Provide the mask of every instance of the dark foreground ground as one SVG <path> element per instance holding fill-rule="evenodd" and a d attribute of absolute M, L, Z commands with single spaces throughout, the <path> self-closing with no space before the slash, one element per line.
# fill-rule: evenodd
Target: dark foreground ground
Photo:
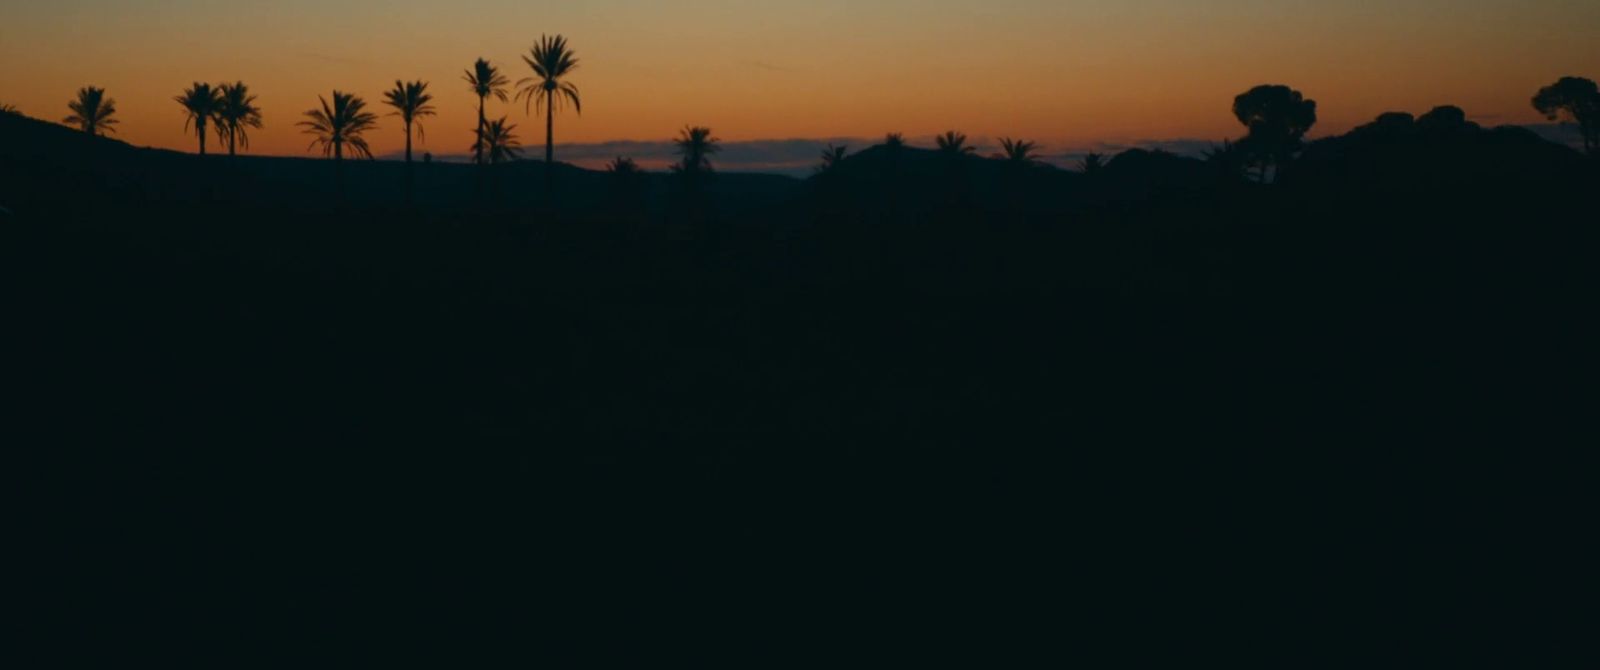
<path fill-rule="evenodd" d="M 1272 188 L 1226 178 L 1201 162 L 1130 153 L 1096 176 L 863 155 L 854 170 L 805 182 L 727 175 L 697 190 L 661 174 L 640 185 L 564 169 L 560 201 L 541 192 L 538 164 L 414 177 L 408 204 L 402 165 L 326 164 L 209 160 L 92 143 L 13 126 L 1 172 L 0 272 L 4 276 L 8 465 L 23 580 L 49 594 L 18 607 L 20 631 L 73 631 L 118 649 L 230 666 L 296 663 L 302 639 L 343 660 L 395 654 L 465 666 L 508 651 L 573 665 L 832 658 L 833 642 L 871 643 L 858 660 L 891 665 L 922 653 L 1009 666 L 1041 641 L 1072 635 L 1126 655 L 1220 649 L 1303 662 L 1326 657 L 1293 641 L 1341 630 L 1378 643 L 1369 658 L 1435 658 L 1442 653 L 1487 653 L 1488 631 L 1521 636 L 1508 611 L 1538 622 L 1520 660 L 1561 649 L 1593 623 L 1535 603 L 1591 593 L 1578 510 L 1594 508 L 1595 163 L 1514 133 L 1328 140 Z M 232 656 L 171 643 L 173 639 L 219 642 Z M 1285 658 L 1260 648 L 1263 637 L 1298 650 Z M 296 642 L 260 646 L 263 625 Z"/>

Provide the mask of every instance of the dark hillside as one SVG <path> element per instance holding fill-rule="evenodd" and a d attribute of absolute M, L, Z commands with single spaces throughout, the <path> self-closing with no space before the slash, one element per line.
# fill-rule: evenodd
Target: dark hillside
<path fill-rule="evenodd" d="M 574 610 L 506 618 L 550 635 L 576 658 L 600 649 L 626 657 L 716 656 L 678 640 L 617 641 L 597 624 L 624 602 L 644 621 L 681 620 L 680 604 L 712 600 L 697 585 L 713 578 L 767 584 L 771 591 L 714 596 L 718 611 L 744 613 L 759 599 L 821 607 L 863 594 L 927 606 L 928 632 L 982 592 L 943 592 L 950 537 L 981 536 L 1008 567 L 984 587 L 1011 594 L 1044 588 L 1025 574 L 1104 575 L 1105 621 L 1203 621 L 1232 612 L 1279 612 L 1285 599 L 1342 612 L 1400 636 L 1437 625 L 1374 590 L 1375 578 L 1407 583 L 1407 598 L 1468 614 L 1526 610 L 1527 594 L 1564 588 L 1541 573 L 1502 589 L 1477 579 L 1498 569 L 1493 548 L 1571 562 L 1578 555 L 1544 543 L 1495 544 L 1479 522 L 1536 534 L 1566 517 L 1521 511 L 1586 509 L 1592 425 L 1597 169 L 1595 161 L 1513 129 L 1423 128 L 1402 119 L 1311 144 L 1274 185 L 1256 184 L 1205 162 L 1156 153 L 1124 153 L 1093 174 L 873 147 L 806 181 L 728 174 L 698 184 L 660 173 L 640 185 L 562 165 L 546 198 L 538 162 L 493 168 L 419 164 L 410 201 L 404 164 L 191 156 L 90 139 L 48 124 L 0 115 L 0 251 L 12 472 L 23 473 L 56 527 L 120 528 L 92 550 L 62 551 L 75 585 L 131 603 L 178 597 L 147 575 L 148 544 L 207 548 L 189 569 L 230 585 L 228 569 L 250 574 L 250 593 L 183 594 L 193 613 L 225 599 L 319 630 L 386 629 L 418 611 L 460 613 L 476 594 L 536 591 L 584 603 Z M 87 609 L 119 622 L 142 616 L 66 593 L 27 620 L 72 623 Z M 1247 591 L 1200 576 L 1223 567 L 1295 589 Z M 759 646 L 768 622 L 742 621 L 727 635 Z M 849 555 L 825 553 L 807 537 L 848 537 Z M 513 634 L 465 617 L 451 624 L 487 637 Z M 1141 609 L 1156 598 L 1189 603 L 1154 615 Z M 314 613 L 299 605 L 303 593 L 335 598 Z M 195 615 L 196 637 L 227 625 Z M 910 557 L 869 562 L 873 547 Z M 95 552 L 127 558 L 102 571 Z"/>

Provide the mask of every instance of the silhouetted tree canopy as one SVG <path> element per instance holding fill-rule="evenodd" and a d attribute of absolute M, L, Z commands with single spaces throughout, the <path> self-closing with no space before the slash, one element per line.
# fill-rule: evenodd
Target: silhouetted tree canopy
<path fill-rule="evenodd" d="M 1093 174 L 1097 173 L 1105 167 L 1106 161 L 1105 156 L 1099 153 L 1091 152 L 1078 162 L 1079 171 L 1085 174 Z"/>
<path fill-rule="evenodd" d="M 535 76 L 518 81 L 518 97 L 526 97 L 526 111 L 530 113 L 535 103 L 546 113 L 546 144 L 545 159 L 547 166 L 546 175 L 552 174 L 547 167 L 553 162 L 553 120 L 555 109 L 565 103 L 570 103 L 581 116 L 581 100 L 578 88 L 565 78 L 579 67 L 579 61 L 563 36 L 541 36 L 540 41 L 522 59 L 533 71 Z"/>
<path fill-rule="evenodd" d="M 96 137 L 102 133 L 115 133 L 114 126 L 120 121 L 115 118 L 116 108 L 114 99 L 105 97 L 105 89 L 91 86 L 80 88 L 75 99 L 69 102 L 68 107 L 74 113 L 65 118 L 63 122 L 76 126 L 84 132 Z"/>
<path fill-rule="evenodd" d="M 1468 121 L 1466 113 L 1459 107 L 1451 105 L 1437 107 L 1416 119 L 1416 123 L 1422 130 L 1430 132 L 1456 132 L 1471 129 L 1476 129 L 1478 125 Z"/>
<path fill-rule="evenodd" d="M 372 159 L 372 153 L 362 134 L 376 128 L 377 115 L 365 110 L 366 103 L 361 97 L 335 90 L 332 95 L 332 105 L 327 99 L 319 97 L 322 107 L 309 110 L 303 114 L 309 119 L 296 124 L 305 128 L 304 133 L 315 135 L 310 146 L 322 146 L 324 155 L 331 156 L 337 161 L 342 161 L 344 148 L 347 144 L 357 155 Z"/>
<path fill-rule="evenodd" d="M 820 174 L 827 174 L 833 172 L 845 158 L 848 152 L 848 146 L 836 146 L 829 144 L 823 151 L 821 157 L 821 161 L 815 171 Z"/>
<path fill-rule="evenodd" d="M 207 83 L 197 82 L 174 99 L 183 108 L 185 116 L 185 131 L 192 126 L 196 131 L 199 143 L 199 155 L 206 155 L 206 131 L 208 123 L 215 121 L 220 122 L 220 114 L 223 104 L 221 92 Z"/>
<path fill-rule="evenodd" d="M 218 87 L 221 100 L 216 131 L 220 139 L 227 142 L 229 155 L 236 155 L 236 148 L 248 148 L 248 128 L 263 128 L 263 120 L 261 109 L 256 103 L 256 96 L 251 94 L 247 86 L 242 81 L 231 84 L 223 84 Z"/>
<path fill-rule="evenodd" d="M 1557 121 L 1564 118 L 1577 124 L 1583 137 L 1585 148 L 1589 153 L 1600 153 L 1600 88 L 1593 80 L 1579 77 L 1563 77 L 1554 84 L 1541 89 L 1531 101 L 1535 109 L 1552 121 Z"/>
<path fill-rule="evenodd" d="M 967 144 L 968 138 L 965 134 L 952 130 L 936 137 L 936 144 L 939 152 L 949 158 L 962 158 L 976 155 L 976 148 Z"/>
<path fill-rule="evenodd" d="M 1263 178 L 1268 166 L 1275 165 L 1281 168 L 1301 145 L 1303 137 L 1317 121 L 1316 102 L 1305 98 L 1302 93 L 1282 85 L 1261 85 L 1236 97 L 1233 106 L 1233 113 L 1240 122 L 1248 128 L 1247 142 L 1242 145 L 1252 152 L 1261 166 Z"/>
<path fill-rule="evenodd" d="M 506 116 L 490 122 L 484 133 L 484 145 L 488 160 L 492 164 L 497 164 L 514 160 L 520 157 L 521 151 L 521 144 L 514 132 L 516 124 L 509 124 Z"/>
<path fill-rule="evenodd" d="M 390 115 L 402 118 L 406 138 L 405 159 L 407 163 L 412 163 L 412 129 L 414 125 L 419 137 L 425 138 L 425 131 L 420 118 L 435 115 L 436 111 L 431 104 L 432 96 L 426 91 L 428 84 L 422 81 L 404 82 L 396 80 L 394 88 L 386 92 L 384 103 L 397 110 Z"/>
<path fill-rule="evenodd" d="M 606 168 L 607 172 L 618 175 L 630 175 L 642 173 L 642 171 L 634 160 L 626 157 L 619 156 L 607 163 Z"/>
<path fill-rule="evenodd" d="M 687 174 L 694 174 L 713 171 L 710 157 L 721 150 L 719 139 L 712 136 L 711 128 L 686 126 L 674 142 L 682 161 L 674 167 L 675 171 Z"/>
<path fill-rule="evenodd" d="M 473 150 L 475 163 L 485 163 L 483 152 L 482 139 L 487 126 L 485 110 L 486 99 L 492 95 L 502 102 L 509 102 L 508 87 L 511 81 L 486 59 L 478 58 L 472 69 L 465 72 L 464 79 L 478 98 L 478 121 Z"/>
<path fill-rule="evenodd" d="M 1038 165 L 1037 151 L 1039 147 L 1037 142 L 1028 141 L 1004 137 L 1000 139 L 1002 151 L 994 157 L 1002 159 L 1014 166 L 1033 166 Z"/>

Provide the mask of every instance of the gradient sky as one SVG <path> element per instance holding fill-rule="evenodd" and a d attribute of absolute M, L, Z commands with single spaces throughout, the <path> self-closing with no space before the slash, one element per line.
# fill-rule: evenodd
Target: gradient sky
<path fill-rule="evenodd" d="M 875 137 L 893 129 L 916 138 L 955 128 L 979 138 L 1007 135 L 1041 139 L 1052 148 L 1173 138 L 1220 138 L 1241 132 L 1228 110 L 1233 96 L 1257 83 L 1287 83 L 1319 101 L 1322 121 L 1314 135 L 1341 132 L 1390 109 L 1420 112 L 1438 104 L 1458 104 L 1485 124 L 1540 121 L 1527 102 L 1536 90 L 1563 75 L 1600 76 L 1600 2 L 1588 0 L 583 0 L 577 2 L 364 0 L 6 0 L 0 7 L 0 98 L 37 117 L 60 120 L 68 100 L 82 84 L 104 85 L 118 102 L 122 123 L 117 136 L 135 144 L 194 150 L 174 96 L 192 81 L 246 81 L 261 98 L 268 127 L 253 134 L 252 153 L 306 155 L 307 140 L 294 125 L 320 94 L 337 87 L 376 100 L 398 78 L 430 80 L 441 115 L 429 121 L 425 148 L 439 154 L 465 152 L 475 120 L 475 101 L 460 76 L 476 57 L 489 57 L 517 80 L 529 73 L 519 58 L 542 32 L 565 34 L 578 52 L 585 113 L 557 118 L 557 142 L 668 138 L 685 124 L 709 125 L 725 140 L 804 137 Z M 511 114 L 526 145 L 542 144 L 542 123 L 523 117 L 522 107 L 492 103 L 491 115 Z M 395 119 L 369 139 L 378 154 L 396 150 L 404 144 Z"/>

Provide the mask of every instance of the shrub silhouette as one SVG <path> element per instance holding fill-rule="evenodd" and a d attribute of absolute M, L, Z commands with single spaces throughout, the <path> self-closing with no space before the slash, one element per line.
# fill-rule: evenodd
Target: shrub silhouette
<path fill-rule="evenodd" d="M 1593 80 L 1577 77 L 1563 77 L 1555 83 L 1540 90 L 1531 101 L 1535 109 L 1552 121 L 1557 121 L 1565 118 L 1577 124 L 1583 137 L 1585 151 L 1594 154 L 1600 153 L 1600 88 Z"/>
<path fill-rule="evenodd" d="M 1261 178 L 1265 181 L 1268 168 L 1275 167 L 1281 170 L 1301 146 L 1304 135 L 1317 121 L 1315 101 L 1306 99 L 1301 92 L 1282 85 L 1261 85 L 1236 97 L 1233 106 L 1233 113 L 1240 122 L 1248 128 L 1247 142 L 1243 143 L 1246 149 L 1252 152 L 1261 169 Z"/>
<path fill-rule="evenodd" d="M 431 104 L 432 96 L 426 91 L 428 84 L 422 81 L 404 82 L 396 80 L 394 88 L 386 92 L 384 103 L 396 110 L 390 116 L 399 116 L 403 121 L 406 141 L 405 148 L 405 160 L 409 165 L 412 161 L 412 129 L 415 125 L 418 137 L 426 138 L 421 118 L 435 115 L 436 111 Z"/>
<path fill-rule="evenodd" d="M 568 101 L 581 116 L 581 98 L 577 87 L 564 79 L 578 68 L 579 62 L 563 35 L 542 36 L 540 40 L 523 59 L 533 71 L 535 76 L 519 80 L 518 97 L 526 97 L 525 107 L 530 111 L 536 103 L 546 114 L 545 171 L 547 184 L 552 173 L 553 155 L 553 121 L 556 108 Z"/>
<path fill-rule="evenodd" d="M 346 144 L 356 155 L 372 159 L 372 153 L 362 134 L 376 128 L 377 115 L 365 111 L 366 103 L 361 97 L 335 90 L 332 94 L 332 103 L 319 96 L 321 107 L 303 112 L 307 120 L 296 124 L 305 128 L 303 132 L 315 136 L 310 146 L 322 146 L 324 156 L 332 156 L 336 162 L 343 160 Z"/>
<path fill-rule="evenodd" d="M 485 110 L 486 99 L 492 95 L 502 102 L 509 102 L 507 91 L 511 81 L 486 59 L 480 58 L 475 63 L 473 69 L 466 71 L 464 77 L 478 99 L 478 121 L 473 148 L 474 163 L 485 164 L 482 141 L 487 125 Z"/>
<path fill-rule="evenodd" d="M 227 142 L 229 156 L 235 156 L 237 148 L 248 148 L 248 128 L 263 128 L 263 119 L 260 107 L 256 105 L 256 96 L 250 94 L 248 87 L 242 82 L 219 85 L 221 104 L 217 116 L 216 130 L 220 140 Z"/>
<path fill-rule="evenodd" d="M 115 133 L 114 126 L 120 121 L 115 118 L 116 110 L 115 99 L 105 97 L 105 89 L 91 86 L 80 88 L 75 99 L 69 102 L 68 107 L 74 113 L 64 118 L 64 122 L 76 126 L 84 132 L 92 136 L 97 136 L 103 133 Z"/>
<path fill-rule="evenodd" d="M 886 134 L 883 146 L 891 150 L 896 150 L 903 149 L 906 145 L 904 137 L 902 133 L 894 132 Z"/>
<path fill-rule="evenodd" d="M 199 155 L 206 156 L 206 131 L 208 123 L 219 122 L 222 103 L 221 92 L 209 84 L 197 82 L 174 99 L 183 108 L 185 116 L 185 131 L 192 126 L 196 132 L 199 144 Z"/>
<path fill-rule="evenodd" d="M 1433 133 L 1454 132 L 1479 129 L 1477 124 L 1468 121 L 1466 114 L 1460 107 L 1449 105 L 1437 107 L 1416 119 L 1415 123 L 1420 130 Z M 1379 122 L 1383 122 L 1383 117 L 1379 116 Z"/>

